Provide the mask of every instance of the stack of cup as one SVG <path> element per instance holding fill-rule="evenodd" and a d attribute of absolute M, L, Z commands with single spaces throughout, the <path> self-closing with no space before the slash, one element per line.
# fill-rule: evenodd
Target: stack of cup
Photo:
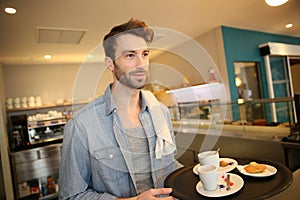
<path fill-rule="evenodd" d="M 21 100 L 21 107 L 23 108 L 27 108 L 27 97 L 22 97 Z"/>
<path fill-rule="evenodd" d="M 16 108 L 20 108 L 21 106 L 20 101 L 20 97 L 16 97 L 15 99 L 14 97 L 14 107 Z"/>
<path fill-rule="evenodd" d="M 28 99 L 28 106 L 31 107 L 35 107 L 35 100 L 33 96 L 30 96 Z"/>
<path fill-rule="evenodd" d="M 198 158 L 200 163 L 200 167 L 198 168 L 198 172 L 200 180 L 203 186 L 204 190 L 213 191 L 217 189 L 218 174 L 219 164 L 219 152 L 217 151 L 206 151 L 198 154 Z"/>
<path fill-rule="evenodd" d="M 11 98 L 7 98 L 6 103 L 6 108 L 9 109 L 13 109 L 13 99 Z"/>
<path fill-rule="evenodd" d="M 39 107 L 42 105 L 42 101 L 40 96 L 36 96 L 35 99 L 35 104 L 38 108 Z"/>

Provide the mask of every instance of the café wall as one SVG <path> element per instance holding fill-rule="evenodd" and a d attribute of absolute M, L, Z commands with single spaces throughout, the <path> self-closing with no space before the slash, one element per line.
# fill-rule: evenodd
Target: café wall
<path fill-rule="evenodd" d="M 292 82 L 293 80 L 293 88 L 294 94 L 300 94 L 300 78 L 299 80 L 298 76 L 300 73 L 300 64 L 296 64 L 298 65 L 293 66 L 291 70 L 292 72 L 291 71 L 293 79 Z"/>
<path fill-rule="evenodd" d="M 222 33 L 221 27 L 216 27 L 210 31 L 199 36 L 193 39 L 194 42 L 198 43 L 198 55 L 201 59 L 208 59 L 213 61 L 216 67 L 217 73 L 216 71 L 218 81 L 222 81 L 225 87 L 226 99 L 230 100 L 229 80 L 228 80 L 226 64 L 223 42 Z M 152 59 L 152 62 L 160 63 L 166 66 L 170 66 L 174 69 L 189 81 L 191 85 L 196 85 L 205 83 L 205 80 L 208 80 L 209 72 L 204 70 L 202 66 L 194 66 L 186 59 L 185 55 L 175 55 L 170 52 L 177 51 L 172 49 L 168 52 L 166 52 Z M 173 48 L 176 49 L 185 49 L 189 50 L 188 46 L 189 44 L 185 43 Z M 160 77 L 165 78 L 161 74 Z M 204 57 L 200 57 L 200 56 L 206 55 Z M 205 52 L 202 55 L 202 51 Z M 195 53 L 194 51 L 190 53 Z"/>
<path fill-rule="evenodd" d="M 259 45 L 269 42 L 292 44 L 300 45 L 300 38 L 282 35 L 266 33 L 262 32 L 240 29 L 230 27 L 222 26 L 222 30 L 226 61 L 227 68 L 228 74 L 229 84 L 231 95 L 231 100 L 238 100 L 238 93 L 237 89 L 235 85 L 235 79 L 234 62 L 247 62 L 249 61 L 254 62 L 258 62 L 262 80 L 263 97 L 268 99 L 268 94 L 264 61 L 262 56 L 260 56 Z"/>
<path fill-rule="evenodd" d="M 112 79 L 110 74 L 103 68 L 101 64 L 97 63 L 98 64 L 91 64 L 83 66 L 80 64 L 35 65 L 16 65 L 4 66 L 3 72 L 4 76 L 5 96 L 6 98 L 11 97 L 13 98 L 18 97 L 41 96 L 43 104 L 55 104 L 58 99 L 63 99 L 69 101 L 73 99 L 77 101 L 82 101 L 96 97 L 102 94 L 107 85 Z M 74 96 L 75 92 L 77 96 Z M 77 92 L 80 91 L 80 94 Z"/>
<path fill-rule="evenodd" d="M 1 193 L 0 195 L 0 199 L 4 198 L 5 194 L 7 199 L 14 199 L 13 196 L 13 190 L 11 174 L 10 167 L 10 163 L 8 155 L 8 146 L 6 130 L 6 123 L 4 99 L 5 99 L 4 88 L 4 82 L 3 67 L 0 63 L 0 166 L 0 189 Z"/>

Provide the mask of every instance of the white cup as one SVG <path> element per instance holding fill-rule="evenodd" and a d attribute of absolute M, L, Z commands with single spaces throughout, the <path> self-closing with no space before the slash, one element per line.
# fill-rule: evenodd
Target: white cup
<path fill-rule="evenodd" d="M 21 103 L 26 103 L 27 105 L 27 97 L 22 97 L 21 99 Z"/>
<path fill-rule="evenodd" d="M 30 96 L 30 98 L 29 96 L 27 100 L 28 102 L 29 103 L 33 102 L 33 104 L 35 100 L 33 96 Z"/>
<path fill-rule="evenodd" d="M 202 152 L 198 154 L 198 158 L 200 165 L 215 165 L 218 170 L 219 166 L 219 152 L 217 151 L 204 151 L 206 152 Z"/>
<path fill-rule="evenodd" d="M 7 98 L 6 103 L 9 104 L 13 104 L 13 99 L 11 98 Z"/>
<path fill-rule="evenodd" d="M 14 103 L 16 104 L 20 104 L 20 97 L 16 97 L 15 99 L 14 97 Z"/>
<path fill-rule="evenodd" d="M 206 190 L 213 191 L 217 189 L 217 185 L 218 177 L 217 167 L 214 165 L 203 165 L 198 168 L 198 171 L 199 177 L 205 191 Z"/>

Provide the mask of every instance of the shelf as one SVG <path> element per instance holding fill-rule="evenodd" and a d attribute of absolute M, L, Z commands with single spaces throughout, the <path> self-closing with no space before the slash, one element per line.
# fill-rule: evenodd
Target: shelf
<path fill-rule="evenodd" d="M 51 126 L 60 125 L 66 124 L 67 120 L 65 117 L 61 117 L 63 118 L 56 118 L 40 120 L 28 122 L 28 129 L 38 128 L 43 127 L 47 127 Z"/>
<path fill-rule="evenodd" d="M 57 199 L 58 197 L 58 193 L 52 193 L 54 194 L 50 194 L 45 196 L 40 197 L 39 200 L 44 200 L 53 199 Z"/>
<path fill-rule="evenodd" d="M 34 110 L 45 109 L 59 107 L 70 106 L 77 105 L 81 105 L 89 103 L 88 101 L 83 101 L 81 102 L 71 103 L 55 104 L 47 104 L 40 106 L 33 107 L 21 108 L 16 108 L 10 109 L 6 108 L 6 112 L 12 112 L 25 111 Z"/>
<path fill-rule="evenodd" d="M 44 139 L 39 140 L 41 141 L 35 141 L 31 142 L 31 145 L 42 144 L 43 143 L 47 143 L 59 140 L 62 140 L 64 136 L 62 134 L 54 137 L 51 137 Z"/>

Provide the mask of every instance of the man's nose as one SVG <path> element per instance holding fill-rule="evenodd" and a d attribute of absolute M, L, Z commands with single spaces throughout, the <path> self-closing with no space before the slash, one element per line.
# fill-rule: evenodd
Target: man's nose
<path fill-rule="evenodd" d="M 148 57 L 145 57 L 141 55 L 142 56 L 137 56 L 137 60 L 136 65 L 137 68 L 144 68 L 144 67 L 149 65 L 149 61 Z"/>

